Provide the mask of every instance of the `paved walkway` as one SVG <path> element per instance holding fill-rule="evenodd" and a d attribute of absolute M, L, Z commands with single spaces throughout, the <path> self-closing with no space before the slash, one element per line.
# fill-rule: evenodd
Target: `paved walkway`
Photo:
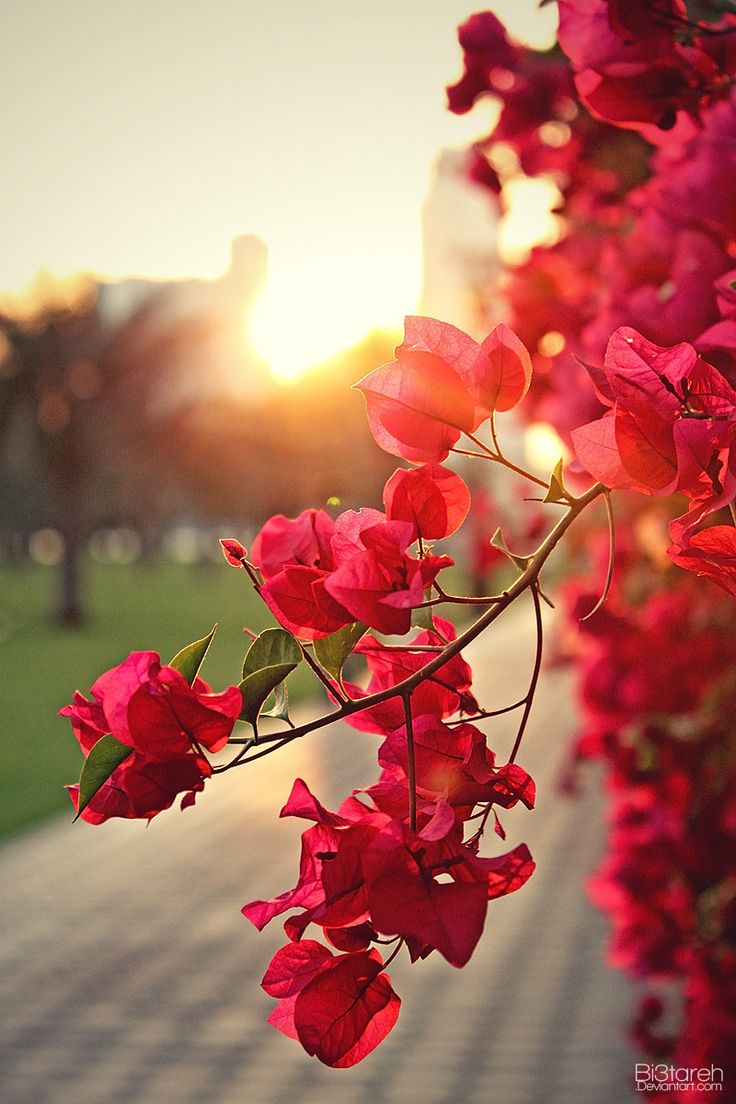
<path fill-rule="evenodd" d="M 605 923 L 585 901 L 582 884 L 601 851 L 600 798 L 591 784 L 588 795 L 571 802 L 554 791 L 560 753 L 573 725 L 567 674 L 546 673 L 520 761 L 535 776 L 541 791 L 537 810 L 506 813 L 507 844 L 527 840 L 540 867 L 523 891 L 490 905 L 485 933 L 469 967 L 456 971 L 436 955 L 413 967 L 399 959 L 389 971 L 404 1004 L 393 1034 L 367 1061 L 349 1071 L 330 1071 L 264 1023 L 273 1003 L 257 985 L 272 952 L 284 940 L 277 921 L 260 936 L 238 911 L 244 901 L 282 891 L 295 881 L 300 823 L 275 816 L 298 773 L 326 803 L 339 800 L 355 782 L 371 782 L 373 739 L 346 729 L 308 738 L 302 745 L 212 783 L 193 811 L 163 814 L 149 826 L 114 821 L 100 828 L 56 820 L 22 837 L 0 852 L 2 942 L 0 946 L 0 1104 L 334 1104 L 626 1104 L 635 1058 L 621 1037 L 631 1002 L 628 984 L 602 964 Z M 526 628 L 516 619 L 510 634 L 499 630 L 477 649 L 475 665 L 483 703 L 513 701 L 525 688 L 532 656 Z M 510 725 L 496 722 L 490 742 L 502 755 L 510 745 Z"/>

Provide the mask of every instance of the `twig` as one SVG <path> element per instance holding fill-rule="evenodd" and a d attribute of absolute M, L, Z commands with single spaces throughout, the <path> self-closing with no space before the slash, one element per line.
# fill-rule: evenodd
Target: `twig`
<path fill-rule="evenodd" d="M 524 709 L 514 745 L 509 758 L 509 763 L 513 763 L 518 752 L 527 724 L 533 703 L 541 669 L 543 650 L 543 629 L 540 602 L 536 583 L 530 589 L 534 605 L 536 633 L 537 639 L 534 665 L 529 687 L 526 697 Z"/>
<path fill-rule="evenodd" d="M 402 696 L 405 720 L 407 751 L 407 775 L 409 795 L 409 803 L 410 825 L 412 831 L 416 831 L 417 808 L 416 773 L 413 722 L 411 707 L 411 696 L 409 692 Z"/>
<path fill-rule="evenodd" d="M 313 731 L 319 730 L 356 712 L 408 694 L 479 636 L 527 589 L 534 585 L 544 565 L 567 531 L 581 513 L 607 489 L 597 482 L 586 493 L 572 500 L 566 512 L 529 560 L 525 569 L 509 587 L 500 601 L 480 615 L 474 623 L 454 640 L 449 642 L 442 652 L 416 672 L 392 686 L 358 700 L 348 702 L 331 712 L 295 728 L 281 739 L 277 746 L 280 747 Z M 257 756 L 241 761 L 249 762 Z"/>

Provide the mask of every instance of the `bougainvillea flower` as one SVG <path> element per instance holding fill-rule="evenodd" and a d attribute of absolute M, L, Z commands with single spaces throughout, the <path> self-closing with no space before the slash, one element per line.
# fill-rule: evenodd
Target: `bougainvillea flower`
<path fill-rule="evenodd" d="M 306 1051 L 333 1068 L 348 1068 L 360 1061 L 378 1045 L 394 1027 L 400 1011 L 400 1000 L 391 986 L 389 974 L 382 972 L 383 962 L 375 949 L 337 957 L 302 989 L 295 1003 L 294 1020 L 299 1039 Z"/>
<path fill-rule="evenodd" d="M 377 444 L 387 452 L 410 461 L 421 462 L 445 459 L 463 433 L 472 432 L 475 427 L 473 402 L 462 380 L 445 361 L 430 353 L 408 350 L 402 353 L 397 349 L 397 361 L 378 368 L 362 379 L 356 386 L 365 396 L 369 425 Z"/>
<path fill-rule="evenodd" d="M 532 809 L 535 799 L 535 784 L 525 770 L 513 763 L 495 769 L 495 756 L 487 746 L 484 734 L 472 724 L 446 725 L 432 716 L 422 716 L 414 721 L 414 746 L 416 785 L 419 790 L 442 797 L 453 807 L 471 807 L 480 802 L 491 802 L 511 809 L 519 800 Z M 408 761 L 406 731 L 401 727 L 388 735 L 378 752 L 378 763 L 386 770 L 396 773 L 406 781 L 408 774 Z"/>
<path fill-rule="evenodd" d="M 398 828 L 393 832 L 384 832 L 377 836 L 364 858 L 371 913 L 375 927 L 386 934 L 396 934 L 415 939 L 437 950 L 454 966 L 461 967 L 470 959 L 483 929 L 487 908 L 487 879 L 481 870 L 471 864 L 460 881 L 460 866 L 465 858 L 458 844 L 448 847 L 430 846 L 412 833 L 405 838 Z M 448 880 L 439 881 L 442 875 L 449 876 Z"/>
<path fill-rule="evenodd" d="M 434 621 L 437 631 L 423 630 L 416 635 L 406 649 L 386 650 L 379 640 L 371 635 L 364 636 L 355 649 L 356 653 L 364 655 L 372 677 L 366 690 L 349 683 L 348 688 L 353 698 L 380 692 L 415 674 L 434 657 L 426 653 L 413 651 L 412 647 L 437 647 L 456 638 L 455 628 L 448 620 L 435 616 Z M 470 691 L 472 676 L 470 668 L 461 655 L 456 655 L 446 662 L 431 676 L 422 681 L 412 694 L 412 712 L 415 719 L 427 715 L 441 719 L 462 710 L 473 713 L 478 706 Z M 404 708 L 398 699 L 390 699 L 380 704 L 346 717 L 346 722 L 363 731 L 385 734 L 402 726 L 405 722 Z"/>
<path fill-rule="evenodd" d="M 100 676 L 92 686 L 93 701 L 89 702 L 77 691 L 72 704 L 61 709 L 60 715 L 69 717 L 81 747 L 87 754 L 99 737 L 109 732 L 118 740 L 139 752 L 148 759 L 161 761 L 179 758 L 198 747 L 214 753 L 224 747 L 242 707 L 240 691 L 234 686 L 216 695 L 200 678 L 191 687 L 177 670 L 161 664 L 158 652 L 133 652 L 123 663 Z"/>
<path fill-rule="evenodd" d="M 478 857 L 477 861 L 485 870 L 488 882 L 487 894 L 489 900 L 496 899 L 514 892 L 523 887 L 534 872 L 536 865 L 530 854 L 528 847 L 524 844 L 520 844 L 509 852 L 503 855 L 494 857 Z"/>
<path fill-rule="evenodd" d="M 297 519 L 275 518 L 264 526 L 253 545 L 253 560 L 267 578 L 259 592 L 280 623 L 296 635 L 309 640 L 320 639 L 357 620 L 386 633 L 406 633 L 411 623 L 411 609 L 424 602 L 424 592 L 440 570 L 454 562 L 448 557 L 425 556 L 419 561 L 405 551 L 417 535 L 411 521 L 389 520 L 379 510 L 365 509 L 343 512 L 334 523 L 323 511 L 304 511 Z"/>
<path fill-rule="evenodd" d="M 307 509 L 293 519 L 278 514 L 267 521 L 254 539 L 251 552 L 253 562 L 267 580 L 282 570 L 285 566 L 296 565 L 314 567 L 327 571 L 334 566 L 332 558 L 330 541 L 334 532 L 334 521 L 324 510 Z"/>
<path fill-rule="evenodd" d="M 403 634 L 409 630 L 411 622 L 411 610 L 422 604 L 425 591 L 441 569 L 452 564 L 451 558 L 428 555 L 419 561 L 407 554 L 405 548 L 413 536 L 413 526 L 402 521 L 390 521 L 371 525 L 359 532 L 363 550 L 342 561 L 325 581 L 325 591 L 349 612 L 349 621 L 358 620 L 384 633 Z"/>
<path fill-rule="evenodd" d="M 467 486 L 460 476 L 435 462 L 416 469 L 397 469 L 387 482 L 382 493 L 387 519 L 407 521 L 413 525 L 415 535 L 430 540 L 440 539 L 450 535 L 460 528 L 470 510 L 471 496 Z"/>
<path fill-rule="evenodd" d="M 386 805 L 399 811 L 397 817 L 371 800 L 381 796 L 381 784 L 364 793 L 370 806 L 354 796 L 342 804 L 339 815 L 324 809 L 302 782 L 297 782 L 282 813 L 314 819 L 317 823 L 303 834 L 300 878 L 294 889 L 269 901 L 255 901 L 243 907 L 243 914 L 260 929 L 275 916 L 297 906 L 305 911 L 285 923 L 286 932 L 295 942 L 300 940 L 310 922 L 329 929 L 351 928 L 368 923 L 373 931 L 418 941 L 423 947 L 440 951 L 453 965 L 463 965 L 469 958 L 482 931 L 488 899 L 517 889 L 534 869 L 525 847 L 495 859 L 479 859 L 475 848 L 464 844 L 454 810 L 444 801 L 418 801 L 417 832 L 408 827 L 408 798 L 406 786 L 393 787 L 402 791 L 397 800 L 391 794 Z"/>
<path fill-rule="evenodd" d="M 111 731 L 105 715 L 101 701 L 94 697 L 91 701 L 78 691 L 74 691 L 72 703 L 62 708 L 59 712 L 59 716 L 69 717 L 76 738 L 85 756 L 87 756 L 94 745 L 105 735 Z"/>
<path fill-rule="evenodd" d="M 578 72 L 589 68 L 603 73 L 613 66 L 620 66 L 625 63 L 631 66 L 655 60 L 663 51 L 672 54 L 672 36 L 666 25 L 649 15 L 646 34 L 633 33 L 630 27 L 624 27 L 633 13 L 625 11 L 626 5 L 610 3 L 606 0 L 559 0 L 560 22 L 558 36 L 560 45 Z M 665 0 L 666 8 L 682 7 L 677 1 Z"/>
<path fill-rule="evenodd" d="M 471 373 L 473 392 L 480 407 L 481 420 L 494 411 L 508 411 L 520 403 L 529 389 L 532 376 L 532 363 L 528 351 L 513 331 L 503 323 L 498 323 L 482 343 Z"/>
<path fill-rule="evenodd" d="M 280 813 L 281 817 L 293 816 L 315 821 L 315 825 L 303 833 L 299 877 L 295 888 L 267 901 L 257 900 L 243 906 L 242 913 L 260 930 L 276 916 L 298 906 L 305 909 L 307 917 L 302 929 L 311 921 L 312 912 L 324 917 L 326 926 L 341 926 L 363 921 L 365 909 L 363 903 L 346 913 L 344 908 L 339 920 L 328 914 L 331 897 L 337 902 L 345 903 L 345 879 L 351 883 L 351 893 L 358 891 L 362 876 L 356 885 L 352 883 L 354 871 L 346 868 L 344 857 L 336 867 L 335 860 L 347 841 L 346 850 L 350 850 L 349 832 L 353 827 L 350 820 L 324 809 L 301 779 L 296 779 L 289 798 Z M 361 817 L 368 823 L 368 811 L 363 807 L 360 811 L 359 826 Z"/>
<path fill-rule="evenodd" d="M 634 0 L 559 0 L 559 43 L 575 67 L 578 92 L 590 110 L 600 118 L 640 130 L 650 123 L 664 130 L 673 129 L 682 110 L 698 120 L 702 108 L 728 95 L 730 55 L 712 41 L 712 28 L 689 18 L 686 6 L 681 0 L 662 0 L 644 5 Z M 725 32 L 734 27 L 733 16 L 728 14 L 720 25 Z"/>
<path fill-rule="evenodd" d="M 356 619 L 324 588 L 330 573 L 315 567 L 288 565 L 268 579 L 259 589 L 259 593 L 281 625 L 297 636 L 309 640 L 318 639 L 334 632 Z"/>
<path fill-rule="evenodd" d="M 464 56 L 464 72 L 460 81 L 447 89 L 449 110 L 460 115 L 470 110 L 479 95 L 494 87 L 494 77 L 502 85 L 506 76 L 515 71 L 518 64 L 518 52 L 508 38 L 505 28 L 497 16 L 487 11 L 474 14 L 459 28 L 458 37 Z"/>
<path fill-rule="evenodd" d="M 238 540 L 231 538 L 221 538 L 220 543 L 224 557 L 230 565 L 242 568 L 247 557 L 247 550 Z"/>
<path fill-rule="evenodd" d="M 416 834 L 407 825 L 399 826 L 396 822 L 376 834 L 363 859 L 370 912 L 374 926 L 383 933 L 412 938 L 437 950 L 453 965 L 461 967 L 469 960 L 483 929 L 489 896 L 499 896 L 520 886 L 532 872 L 533 866 L 525 846 L 497 859 L 479 859 L 470 847 L 462 843 L 452 816 L 449 829 L 440 837 L 432 829 L 432 822 Z"/>
<path fill-rule="evenodd" d="M 85 757 L 108 732 L 133 752 L 117 767 L 82 811 L 81 818 L 96 825 L 111 817 L 149 819 L 170 806 L 179 793 L 185 792 L 181 808 L 191 804 L 212 772 L 209 763 L 199 750 L 218 751 L 225 745 L 242 706 L 240 691 L 235 687 L 214 695 L 207 684 L 197 677 L 191 687 L 177 670 L 162 665 L 156 652 L 138 652 L 100 677 L 93 685 L 91 702 L 77 691 L 71 704 L 60 710 L 60 715 L 69 718 Z M 78 807 L 79 786 L 67 787 L 74 806 Z"/>
<path fill-rule="evenodd" d="M 353 619 L 325 590 L 324 583 L 335 563 L 332 547 L 335 523 L 324 510 L 307 509 L 293 519 L 278 515 L 266 522 L 252 544 L 252 559 L 266 580 L 259 592 L 279 622 L 290 631 L 305 639 L 316 639 L 334 632 Z"/>
<path fill-rule="evenodd" d="M 193 804 L 196 793 L 201 791 L 213 771 L 205 757 L 195 754 L 187 754 L 173 760 L 160 761 L 151 759 L 134 751 L 111 775 L 82 811 L 80 818 L 91 824 L 99 824 L 113 817 L 149 819 L 171 806 L 179 793 L 184 793 L 181 808 Z M 67 787 L 74 809 L 78 808 L 79 785 L 75 784 Z"/>
<path fill-rule="evenodd" d="M 713 510 L 730 501 L 736 493 L 736 394 L 722 375 L 698 356 L 693 347 L 685 342 L 671 348 L 659 347 L 625 326 L 614 333 L 609 342 L 602 372 L 593 368 L 591 375 L 602 400 L 613 406 L 613 412 L 573 432 L 573 443 L 583 468 L 607 486 L 632 488 L 654 495 L 667 495 L 678 489 L 692 500 L 696 511 L 688 520 L 690 528 Z"/>
<path fill-rule="evenodd" d="M 389 976 L 382 972 L 383 962 L 375 950 L 335 956 L 325 947 L 312 939 L 286 946 L 276 953 L 262 981 L 263 990 L 281 1000 L 268 1020 L 287 1036 L 298 1039 L 307 1052 L 332 1068 L 347 1068 L 359 1062 L 377 1046 L 393 1028 L 400 1010 L 400 1000 L 391 987 Z"/>
<path fill-rule="evenodd" d="M 531 379 L 531 361 L 525 347 L 504 323 L 498 323 L 481 345 L 452 325 L 421 317 L 407 317 L 405 325 L 405 340 L 395 351 L 396 360 L 369 373 L 355 386 L 364 393 L 370 428 L 378 444 L 388 452 L 413 462 L 443 461 L 463 433 L 472 433 L 495 410 L 507 410 L 523 399 Z"/>
<path fill-rule="evenodd" d="M 736 527 L 728 525 L 716 525 L 692 535 L 684 548 L 670 548 L 667 553 L 675 563 L 699 576 L 706 576 L 732 596 L 736 598 Z"/>

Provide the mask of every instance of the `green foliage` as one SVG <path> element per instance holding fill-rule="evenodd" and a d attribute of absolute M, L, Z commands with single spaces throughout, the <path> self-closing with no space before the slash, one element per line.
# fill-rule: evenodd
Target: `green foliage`
<path fill-rule="evenodd" d="M 252 724 L 256 722 L 262 707 L 268 697 L 296 668 L 303 658 L 301 650 L 293 635 L 283 628 L 270 628 L 263 631 L 253 642 L 246 654 L 243 666 L 243 679 L 239 685 L 243 700 L 242 719 Z M 286 704 L 277 702 L 280 711 L 269 715 L 282 716 Z"/>
<path fill-rule="evenodd" d="M 367 626 L 361 622 L 354 622 L 323 638 L 316 640 L 314 644 L 315 657 L 324 670 L 336 680 L 340 680 L 345 662 L 351 653 L 354 647 L 366 631 Z"/>
<path fill-rule="evenodd" d="M 274 623 L 267 609 L 244 579 L 244 573 L 216 565 L 149 564 L 87 566 L 92 617 L 85 629 L 60 628 L 51 622 L 52 594 L 58 580 L 57 569 L 29 565 L 13 566 L 0 564 L 0 662 L 2 666 L 2 737 L 0 741 L 0 837 L 56 812 L 74 815 L 64 786 L 79 778 L 82 755 L 67 720 L 56 717 L 60 707 L 70 701 L 74 687 L 87 691 L 101 671 L 122 662 L 131 650 L 156 648 L 164 659 L 175 654 L 183 640 L 193 640 L 217 610 L 219 617 L 218 637 L 207 657 L 206 678 L 217 690 L 238 682 L 238 669 L 233 669 L 230 657 L 240 651 L 244 624 L 256 631 Z M 314 677 L 303 663 L 288 680 L 292 702 L 314 692 Z"/>
<path fill-rule="evenodd" d="M 284 681 L 275 687 L 273 694 L 273 701 L 274 703 L 270 709 L 261 709 L 260 716 L 264 716 L 284 720 L 290 723 L 289 712 L 289 705 L 288 690 Z"/>
<path fill-rule="evenodd" d="M 78 817 L 119 765 L 132 753 L 132 749 L 119 741 L 111 734 L 107 734 L 97 741 L 84 762 L 79 781 L 79 797 L 77 813 Z"/>
<path fill-rule="evenodd" d="M 491 545 L 497 548 L 505 554 L 509 560 L 517 566 L 521 571 L 525 570 L 528 565 L 530 558 L 529 556 L 519 556 L 510 551 L 507 545 L 503 533 L 499 527 L 495 532 L 491 539 Z"/>
<path fill-rule="evenodd" d="M 544 499 L 545 503 L 567 504 L 571 498 L 565 486 L 563 476 L 563 461 L 561 458 L 557 463 L 551 474 L 549 482 L 549 489 Z"/>
<path fill-rule="evenodd" d="M 208 635 L 191 643 L 179 651 L 170 662 L 169 666 L 180 672 L 190 686 L 194 683 L 217 630 L 216 623 Z"/>

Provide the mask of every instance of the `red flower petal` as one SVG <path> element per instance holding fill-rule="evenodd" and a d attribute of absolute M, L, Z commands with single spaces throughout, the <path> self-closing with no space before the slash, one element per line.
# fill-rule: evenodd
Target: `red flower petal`
<path fill-rule="evenodd" d="M 668 554 L 675 563 L 699 576 L 705 576 L 718 585 L 730 595 L 736 598 L 736 529 L 732 526 L 718 525 L 707 529 L 691 537 L 688 547 L 681 550 L 669 549 Z"/>
<path fill-rule="evenodd" d="M 532 362 L 527 349 L 513 331 L 503 323 L 498 323 L 483 342 L 472 373 L 479 403 L 486 412 L 507 411 L 518 405 L 527 393 L 532 379 Z"/>
<path fill-rule="evenodd" d="M 240 542 L 235 539 L 220 539 L 221 547 L 226 560 L 230 564 L 237 567 L 243 567 L 243 561 L 247 556 L 247 552 L 244 546 Z"/>
<path fill-rule="evenodd" d="M 338 956 L 302 989 L 295 1001 L 294 1020 L 299 1039 L 307 1052 L 332 1068 L 347 1068 L 359 1062 L 377 1046 L 393 1028 L 400 1010 L 400 999 L 392 988 L 387 974 L 381 973 L 382 961 L 375 951 Z"/>
<path fill-rule="evenodd" d="M 312 640 L 328 635 L 355 619 L 329 594 L 322 601 L 325 582 L 329 577 L 327 573 L 315 567 L 292 565 L 287 565 L 283 570 L 270 577 L 260 589 L 259 593 L 282 626 L 301 638 Z"/>
<path fill-rule="evenodd" d="M 572 430 L 571 436 L 574 449 L 580 464 L 593 478 L 609 488 L 634 488 L 634 482 L 622 463 L 616 439 L 614 414 L 610 413 L 597 420 Z"/>
<path fill-rule="evenodd" d="M 409 350 L 403 353 L 397 350 L 398 361 L 382 366 L 370 373 L 354 386 L 364 394 L 370 428 L 376 441 L 385 451 L 413 462 L 442 461 L 463 433 L 474 429 L 474 403 L 469 391 L 458 374 L 443 360 L 429 352 Z"/>
<path fill-rule="evenodd" d="M 451 535 L 461 526 L 470 508 L 471 499 L 469 490 L 460 476 L 436 463 L 431 463 L 413 470 L 398 469 L 384 486 L 383 499 L 388 519 L 410 521 L 417 535 L 430 540 L 439 539 Z"/>
<path fill-rule="evenodd" d="M 267 994 L 279 998 L 293 996 L 297 993 L 334 958 L 331 951 L 315 940 L 303 940 L 296 943 L 290 943 L 278 950 L 271 961 L 261 982 L 261 986 Z"/>

